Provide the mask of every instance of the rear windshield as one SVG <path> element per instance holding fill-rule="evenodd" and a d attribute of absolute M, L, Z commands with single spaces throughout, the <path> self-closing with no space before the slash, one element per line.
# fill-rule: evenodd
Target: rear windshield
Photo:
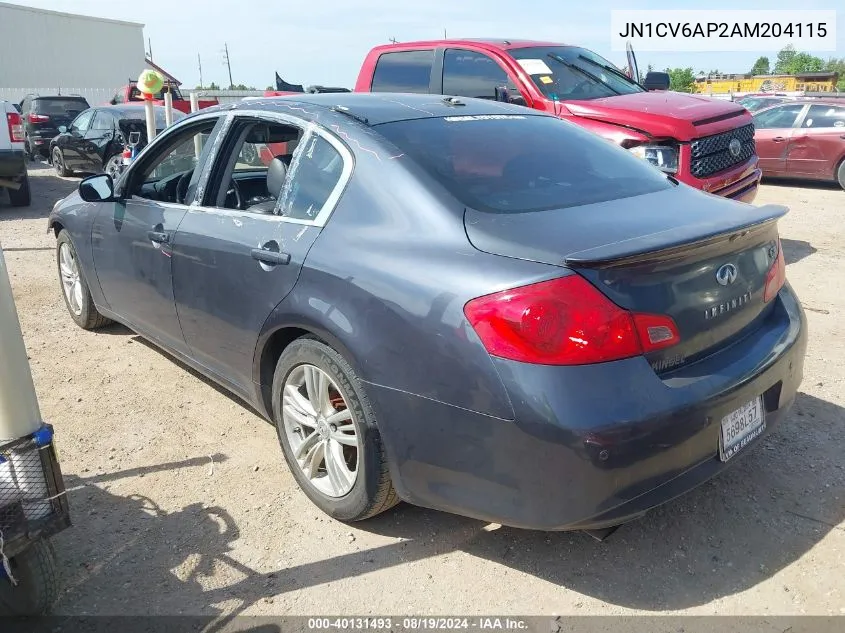
<path fill-rule="evenodd" d="M 653 166 L 612 143 L 577 126 L 549 116 L 513 115 L 457 116 L 411 120 L 378 125 L 377 130 L 418 163 L 465 205 L 482 210 L 511 213 L 573 207 L 656 192 L 673 186 L 669 180 Z"/>
<path fill-rule="evenodd" d="M 86 100 L 79 98 L 40 98 L 33 101 L 33 111 L 40 114 L 51 115 L 61 115 L 74 116 L 90 107 Z"/>

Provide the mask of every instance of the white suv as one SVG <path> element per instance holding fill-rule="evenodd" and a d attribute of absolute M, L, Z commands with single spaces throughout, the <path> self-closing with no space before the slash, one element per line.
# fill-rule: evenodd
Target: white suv
<path fill-rule="evenodd" d="M 15 106 L 7 101 L 0 100 L 0 189 L 7 188 L 12 206 L 29 206 L 31 198 L 24 149 L 24 128 L 22 118 Z"/>

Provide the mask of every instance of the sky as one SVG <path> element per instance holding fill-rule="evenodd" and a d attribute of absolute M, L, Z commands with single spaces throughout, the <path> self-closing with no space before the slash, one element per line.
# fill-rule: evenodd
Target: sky
<path fill-rule="evenodd" d="M 305 2 L 283 2 L 276 0 L 181 0 L 10 0 L 16 4 L 143 23 L 145 37 L 150 39 L 154 61 L 191 88 L 199 83 L 197 53 L 201 57 L 204 84 L 229 85 L 222 49 L 228 43 L 233 82 L 263 89 L 273 83 L 275 70 L 288 82 L 353 87 L 362 61 L 370 48 L 395 38 L 399 41 L 443 38 L 444 28 L 448 37 L 487 37 L 539 39 L 580 45 L 596 52 L 620 66 L 626 65 L 624 53 L 610 51 L 610 9 L 798 9 L 794 0 L 674 1 L 646 0 L 635 2 L 620 0 L 428 0 L 419 3 L 399 0 L 309 0 Z M 777 50 L 751 52 L 673 53 L 639 52 L 637 58 L 641 71 L 651 64 L 657 69 L 692 66 L 695 71 L 747 72 L 759 55 L 768 55 L 773 64 Z M 845 57 L 845 3 L 841 0 L 801 0 L 800 9 L 837 9 L 837 52 L 817 54 L 822 57 Z"/>

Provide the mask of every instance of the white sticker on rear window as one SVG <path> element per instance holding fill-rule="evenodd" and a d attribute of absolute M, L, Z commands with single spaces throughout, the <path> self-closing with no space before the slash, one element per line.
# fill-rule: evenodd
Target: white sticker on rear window
<path fill-rule="evenodd" d="M 456 116 L 444 117 L 444 120 L 450 122 L 460 122 L 482 120 L 501 120 L 524 119 L 527 117 L 520 115 L 467 115 L 465 116 Z"/>
<path fill-rule="evenodd" d="M 525 71 L 531 75 L 550 75 L 554 73 L 543 60 L 537 59 L 522 59 L 517 60 L 520 65 Z"/>

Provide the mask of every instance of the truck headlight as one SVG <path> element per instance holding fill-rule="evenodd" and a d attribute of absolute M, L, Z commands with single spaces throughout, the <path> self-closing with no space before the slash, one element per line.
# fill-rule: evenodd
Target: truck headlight
<path fill-rule="evenodd" d="M 650 145 L 646 144 L 636 146 L 629 148 L 630 152 L 635 155 L 646 160 L 663 171 L 672 174 L 676 173 L 678 169 L 678 147 L 667 145 Z"/>

